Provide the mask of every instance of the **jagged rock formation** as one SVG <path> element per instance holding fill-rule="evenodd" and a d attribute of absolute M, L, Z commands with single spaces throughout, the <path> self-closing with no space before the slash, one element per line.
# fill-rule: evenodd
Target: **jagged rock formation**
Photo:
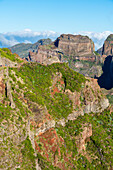
<path fill-rule="evenodd" d="M 109 55 L 113 55 L 113 34 L 109 35 L 105 41 L 103 46 L 102 55 L 106 55 L 106 57 Z"/>
<path fill-rule="evenodd" d="M 104 63 L 103 68 L 103 72 L 101 76 L 99 77 L 98 78 L 98 82 L 101 88 L 104 88 L 108 90 L 113 88 L 113 56 L 110 56 L 110 55 L 106 57 Z"/>

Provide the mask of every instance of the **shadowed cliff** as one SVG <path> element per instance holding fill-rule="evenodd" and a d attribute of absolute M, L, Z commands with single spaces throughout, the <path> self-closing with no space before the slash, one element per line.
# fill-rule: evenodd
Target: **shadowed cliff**
<path fill-rule="evenodd" d="M 104 88 L 108 90 L 112 88 L 113 88 L 113 63 L 112 59 L 113 61 L 113 56 L 110 55 L 106 57 L 103 67 L 102 66 L 103 73 L 98 79 L 98 83 L 101 88 Z"/>

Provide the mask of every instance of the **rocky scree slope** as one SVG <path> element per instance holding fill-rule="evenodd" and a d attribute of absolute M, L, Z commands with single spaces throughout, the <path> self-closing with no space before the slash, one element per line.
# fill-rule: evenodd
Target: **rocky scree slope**
<path fill-rule="evenodd" d="M 17 67 L 13 67 L 1 68 L 2 74 L 0 81 L 1 92 L 0 105 L 0 124 L 1 122 L 0 131 L 0 168 L 3 169 L 68 169 L 75 169 L 84 167 L 89 168 L 94 168 L 112 167 L 111 157 L 112 153 L 111 138 L 111 126 L 112 114 L 109 110 L 104 111 L 109 105 L 108 101 L 101 91 L 96 81 L 97 80 L 86 78 L 82 75 L 73 71 L 65 64 L 60 64 L 58 63 L 47 66 L 34 63 L 27 63 Z"/>

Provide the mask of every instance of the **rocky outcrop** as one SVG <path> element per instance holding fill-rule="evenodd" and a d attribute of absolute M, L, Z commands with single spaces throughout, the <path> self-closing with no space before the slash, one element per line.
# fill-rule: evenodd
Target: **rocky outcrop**
<path fill-rule="evenodd" d="M 73 56 L 75 60 L 76 59 L 83 60 L 94 61 L 96 60 L 95 55 L 94 56 L 93 52 L 95 49 L 93 41 L 86 36 L 76 35 L 66 34 L 62 34 L 61 36 L 57 38 L 55 42 L 51 43 L 50 45 L 40 46 L 39 47 L 36 53 L 30 52 L 29 55 L 29 60 L 34 61 L 41 63 L 43 63 L 43 61 L 49 58 L 55 57 L 59 59 L 61 60 L 59 61 L 64 61 L 63 55 L 64 56 Z M 54 58 L 53 60 L 55 61 Z"/>
<path fill-rule="evenodd" d="M 88 141 L 90 140 L 90 136 L 92 136 L 92 125 L 90 123 L 88 124 L 89 123 L 82 125 L 82 132 L 77 136 L 76 137 L 76 142 L 79 154 L 80 153 L 81 153 L 86 150 L 86 146 L 85 146 Z"/>
<path fill-rule="evenodd" d="M 101 76 L 97 78 L 98 80 L 98 82 L 101 88 L 105 88 L 105 89 L 109 90 L 113 88 L 113 56 L 110 55 L 106 57 L 104 63 L 103 68 L 103 72 Z"/>
<path fill-rule="evenodd" d="M 81 91 L 80 93 L 75 91 L 75 92 L 72 93 L 70 90 L 66 90 L 66 92 L 68 95 L 71 101 L 72 99 L 73 103 L 73 111 L 72 113 L 68 115 L 67 119 L 72 120 L 76 119 L 78 116 L 83 115 L 85 114 L 83 113 L 89 113 L 91 112 L 96 113 L 101 112 L 106 108 L 109 106 L 109 102 L 107 98 L 105 98 L 101 91 L 101 90 L 98 84 L 96 79 L 90 78 L 89 81 L 86 81 L 85 86 Z M 79 106 L 82 105 L 82 108 Z"/>
<path fill-rule="evenodd" d="M 46 46 L 41 46 L 39 47 L 37 52 L 33 53 L 35 52 L 29 52 L 29 58 L 28 56 L 29 61 L 32 61 L 37 62 L 42 64 L 47 65 L 58 62 L 59 63 L 60 63 L 59 56 L 57 50 L 53 49 L 49 49 L 48 47 L 50 46 L 48 46 L 44 45 Z"/>
<path fill-rule="evenodd" d="M 113 34 L 109 35 L 105 41 L 103 46 L 102 53 L 102 54 L 105 59 L 105 55 L 107 57 L 109 55 L 113 55 Z"/>
<path fill-rule="evenodd" d="M 84 56 L 85 58 L 87 55 L 87 59 L 88 57 L 92 57 L 88 55 L 92 55 L 92 54 L 95 49 L 93 41 L 86 36 L 76 35 L 67 34 L 63 34 L 58 38 L 57 39 L 54 44 L 55 44 L 56 47 L 64 53 L 64 55 L 74 56 L 77 57 L 82 57 L 79 59 L 81 59 L 85 60 Z"/>
<path fill-rule="evenodd" d="M 93 112 L 96 113 L 101 112 L 106 108 L 109 106 L 109 102 L 107 98 L 104 97 L 98 84 L 96 79 L 91 79 L 90 77 L 90 81 L 87 81 L 85 85 L 84 92 L 83 91 L 84 95 L 84 105 L 85 103 L 84 112 L 87 113 Z"/>

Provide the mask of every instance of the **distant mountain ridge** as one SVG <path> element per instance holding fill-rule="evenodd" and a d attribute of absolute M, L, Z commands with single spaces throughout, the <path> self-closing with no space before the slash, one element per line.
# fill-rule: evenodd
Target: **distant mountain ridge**
<path fill-rule="evenodd" d="M 23 43 L 17 44 L 13 46 L 10 48 L 12 52 L 12 53 L 16 53 L 22 58 L 26 58 L 28 55 L 30 50 L 31 51 L 36 51 L 36 49 L 37 49 L 39 45 L 47 45 L 53 42 L 52 41 L 52 40 L 48 38 L 49 39 L 41 39 L 35 43 L 34 44 L 28 43 L 27 44 Z"/>

